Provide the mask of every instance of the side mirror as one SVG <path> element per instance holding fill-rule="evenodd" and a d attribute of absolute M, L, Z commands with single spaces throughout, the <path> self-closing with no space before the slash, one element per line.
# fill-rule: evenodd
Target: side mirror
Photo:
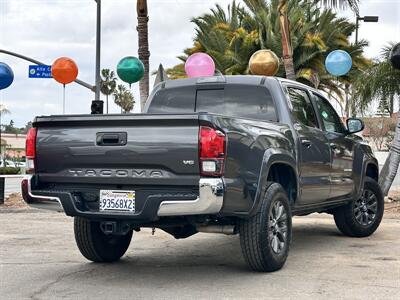
<path fill-rule="evenodd" d="M 363 131 L 365 126 L 362 120 L 357 118 L 350 118 L 346 120 L 347 126 L 347 130 L 349 134 L 351 134 Z"/>

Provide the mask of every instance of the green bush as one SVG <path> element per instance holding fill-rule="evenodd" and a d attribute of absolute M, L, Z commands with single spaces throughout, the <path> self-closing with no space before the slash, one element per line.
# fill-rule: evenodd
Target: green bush
<path fill-rule="evenodd" d="M 0 175 L 13 175 L 20 174 L 20 168 L 8 167 L 3 167 L 1 168 L 0 169 Z"/>

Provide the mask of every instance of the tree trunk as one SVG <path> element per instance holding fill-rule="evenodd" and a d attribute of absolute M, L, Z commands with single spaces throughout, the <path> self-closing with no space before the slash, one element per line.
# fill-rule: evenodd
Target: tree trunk
<path fill-rule="evenodd" d="M 109 112 L 108 100 L 108 96 L 106 93 L 106 114 L 110 113 Z"/>
<path fill-rule="evenodd" d="M 397 122 L 395 134 L 389 153 L 389 154 L 381 171 L 379 180 L 379 184 L 382 190 L 384 195 L 387 196 L 396 175 L 400 162 L 400 111 L 397 117 Z"/>
<path fill-rule="evenodd" d="M 281 34 L 282 50 L 283 60 L 286 76 L 287 79 L 296 80 L 295 70 L 294 69 L 293 56 L 293 52 L 290 33 L 289 21 L 287 13 L 287 5 L 286 0 L 279 0 L 279 7 L 278 5 Z"/>
<path fill-rule="evenodd" d="M 389 111 L 390 116 L 392 116 L 394 108 L 394 95 L 393 92 L 390 98 Z"/>
<path fill-rule="evenodd" d="M 150 56 L 148 38 L 148 19 L 147 0 L 137 0 L 137 14 L 138 24 L 137 28 L 138 34 L 138 53 L 139 59 L 143 62 L 145 71 L 144 76 L 139 83 L 140 93 L 140 99 L 141 111 L 143 111 L 144 106 L 148 97 L 149 91 L 149 58 Z"/>

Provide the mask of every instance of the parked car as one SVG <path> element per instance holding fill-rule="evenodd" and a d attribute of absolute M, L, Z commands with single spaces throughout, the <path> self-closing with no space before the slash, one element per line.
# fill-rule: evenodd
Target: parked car
<path fill-rule="evenodd" d="M 153 91 L 148 99 L 144 114 L 47 116 L 36 117 L 27 138 L 27 165 L 33 175 L 22 182 L 22 190 L 25 201 L 34 207 L 61 210 L 74 218 L 75 236 L 78 248 L 87 259 L 97 262 L 113 262 L 123 256 L 130 244 L 133 231 L 139 231 L 142 227 L 159 228 L 178 238 L 186 238 L 199 232 L 239 234 L 244 258 L 252 269 L 258 271 L 274 271 L 280 269 L 286 261 L 292 236 L 292 216 L 303 216 L 314 212 L 332 214 L 339 230 L 347 236 L 364 237 L 371 235 L 381 223 L 384 207 L 383 196 L 378 184 L 378 165 L 369 146 L 353 135 L 364 128 L 361 119 L 348 118 L 346 128 L 322 92 L 296 82 L 272 77 L 244 76 L 220 76 L 204 78 L 175 80 L 160 83 Z"/>
<path fill-rule="evenodd" d="M 16 167 L 19 167 L 22 168 L 20 167 L 25 168 L 26 167 L 26 163 L 24 162 L 17 162 L 15 163 Z"/>
<path fill-rule="evenodd" d="M 14 162 L 10 160 L 0 160 L 0 167 L 9 167 L 16 168 L 16 166 Z"/>

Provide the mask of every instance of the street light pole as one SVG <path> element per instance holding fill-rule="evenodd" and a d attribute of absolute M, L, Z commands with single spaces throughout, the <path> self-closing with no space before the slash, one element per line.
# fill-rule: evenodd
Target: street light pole
<path fill-rule="evenodd" d="M 357 14 L 356 21 L 356 26 L 355 39 L 355 43 L 357 46 L 358 42 L 358 36 L 359 22 L 359 18 L 360 18 Z"/>
<path fill-rule="evenodd" d="M 96 0 L 97 4 L 97 11 L 96 32 L 96 74 L 95 81 L 96 87 L 95 96 L 95 100 L 100 100 L 100 58 L 101 38 L 101 0 Z"/>
<path fill-rule="evenodd" d="M 103 114 L 103 101 L 100 100 L 100 87 L 101 83 L 100 72 L 100 59 L 101 37 L 101 0 L 95 0 L 97 6 L 96 29 L 96 55 L 95 78 L 95 100 L 92 101 L 91 110 L 91 114 Z"/>
<path fill-rule="evenodd" d="M 357 14 L 356 21 L 356 25 L 355 40 L 355 44 L 358 44 L 358 35 L 359 21 L 368 22 L 378 22 L 379 18 L 378 16 L 367 16 L 361 17 L 358 15 Z"/>

